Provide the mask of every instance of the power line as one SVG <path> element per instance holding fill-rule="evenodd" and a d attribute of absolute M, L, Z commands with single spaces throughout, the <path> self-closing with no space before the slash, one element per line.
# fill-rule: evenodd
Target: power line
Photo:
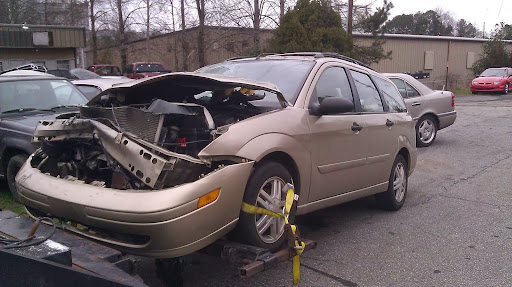
<path fill-rule="evenodd" d="M 498 20 L 502 9 L 502 8 L 504 0 L 502 0 L 498 14 L 497 18 Z"/>

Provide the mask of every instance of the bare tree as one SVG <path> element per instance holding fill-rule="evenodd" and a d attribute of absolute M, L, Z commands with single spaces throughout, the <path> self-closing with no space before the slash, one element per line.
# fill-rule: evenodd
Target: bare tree
<path fill-rule="evenodd" d="M 123 1 L 121 0 L 116 0 L 116 2 L 118 26 L 117 34 L 119 42 L 119 47 L 121 60 L 121 64 L 123 69 L 127 64 L 127 52 L 126 43 L 125 26 L 126 22 L 124 17 L 123 16 Z"/>
<path fill-rule="evenodd" d="M 196 0 L 196 7 L 199 20 L 198 30 L 197 43 L 197 49 L 199 65 L 201 67 L 205 65 L 205 37 L 204 33 L 205 27 L 205 0 Z"/>
<path fill-rule="evenodd" d="M 99 23 L 103 16 L 107 13 L 105 9 L 101 9 L 102 0 L 89 0 L 89 18 L 91 27 L 90 28 L 91 41 L 91 45 L 93 57 L 93 62 L 94 64 L 98 63 L 98 31 L 103 24 Z"/>

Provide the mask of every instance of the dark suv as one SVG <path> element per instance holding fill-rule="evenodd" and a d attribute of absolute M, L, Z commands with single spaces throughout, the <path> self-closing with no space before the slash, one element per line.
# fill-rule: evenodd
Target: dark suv
<path fill-rule="evenodd" d="M 65 113 L 76 112 L 79 106 L 87 103 L 87 99 L 74 85 L 64 78 L 28 76 L 19 77 L 7 76 L 0 76 L 0 176 L 6 178 L 11 192 L 16 199 L 17 195 L 14 181 L 15 175 L 27 158 L 36 148 L 31 143 L 32 136 L 38 121 L 54 119 Z"/>

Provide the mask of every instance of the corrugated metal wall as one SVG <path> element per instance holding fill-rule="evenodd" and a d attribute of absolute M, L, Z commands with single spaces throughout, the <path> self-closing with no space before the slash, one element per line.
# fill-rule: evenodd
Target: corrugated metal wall
<path fill-rule="evenodd" d="M 370 66 L 379 72 L 401 73 L 405 72 L 414 73 L 418 71 L 426 72 L 430 73 L 430 78 L 419 80 L 432 88 L 439 89 L 448 83 L 448 88 L 453 89 L 469 87 L 469 83 L 474 77 L 474 73 L 471 67 L 467 67 L 468 53 L 473 53 L 475 61 L 483 51 L 483 45 L 484 41 L 481 39 L 470 39 L 462 40 L 450 38 L 417 36 L 416 40 L 413 35 L 408 35 L 403 37 L 397 36 L 391 36 L 386 38 L 386 43 L 383 45 L 384 51 L 392 51 L 391 59 L 382 60 L 378 63 Z M 354 42 L 360 45 L 369 46 L 373 41 L 371 37 L 354 35 Z M 428 50 L 434 53 L 434 57 L 433 69 L 425 69 L 425 54 Z M 512 43 L 508 43 L 510 49 L 512 49 Z M 447 71 L 447 63 L 449 67 Z"/>
<path fill-rule="evenodd" d="M 20 25 L 11 25 L 5 24 L 0 26 L 0 47 L 7 48 L 30 48 L 37 47 L 33 45 L 33 32 L 47 32 L 51 38 L 51 45 L 48 47 L 63 48 L 82 48 L 86 46 L 85 32 L 85 28 L 79 27 L 67 27 L 45 26 L 31 26 L 26 30 L 22 29 Z"/>

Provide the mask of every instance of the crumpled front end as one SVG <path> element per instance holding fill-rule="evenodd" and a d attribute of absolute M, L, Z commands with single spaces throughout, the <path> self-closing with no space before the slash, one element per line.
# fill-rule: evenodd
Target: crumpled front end
<path fill-rule="evenodd" d="M 171 257 L 185 255 L 204 247 L 218 239 L 234 228 L 238 218 L 244 190 L 253 165 L 252 161 L 228 155 L 207 160 L 200 160 L 196 154 L 217 137 L 208 111 L 199 105 L 155 101 L 149 108 L 120 107 L 116 108 L 83 107 L 80 116 L 39 122 L 32 141 L 40 144 L 40 148 L 32 155 L 18 173 L 16 180 L 20 201 L 26 205 L 33 216 L 44 214 L 60 218 L 62 223 L 71 222 L 66 228 L 111 245 L 128 253 L 159 257 Z M 186 137 L 187 141 L 179 141 Z"/>

